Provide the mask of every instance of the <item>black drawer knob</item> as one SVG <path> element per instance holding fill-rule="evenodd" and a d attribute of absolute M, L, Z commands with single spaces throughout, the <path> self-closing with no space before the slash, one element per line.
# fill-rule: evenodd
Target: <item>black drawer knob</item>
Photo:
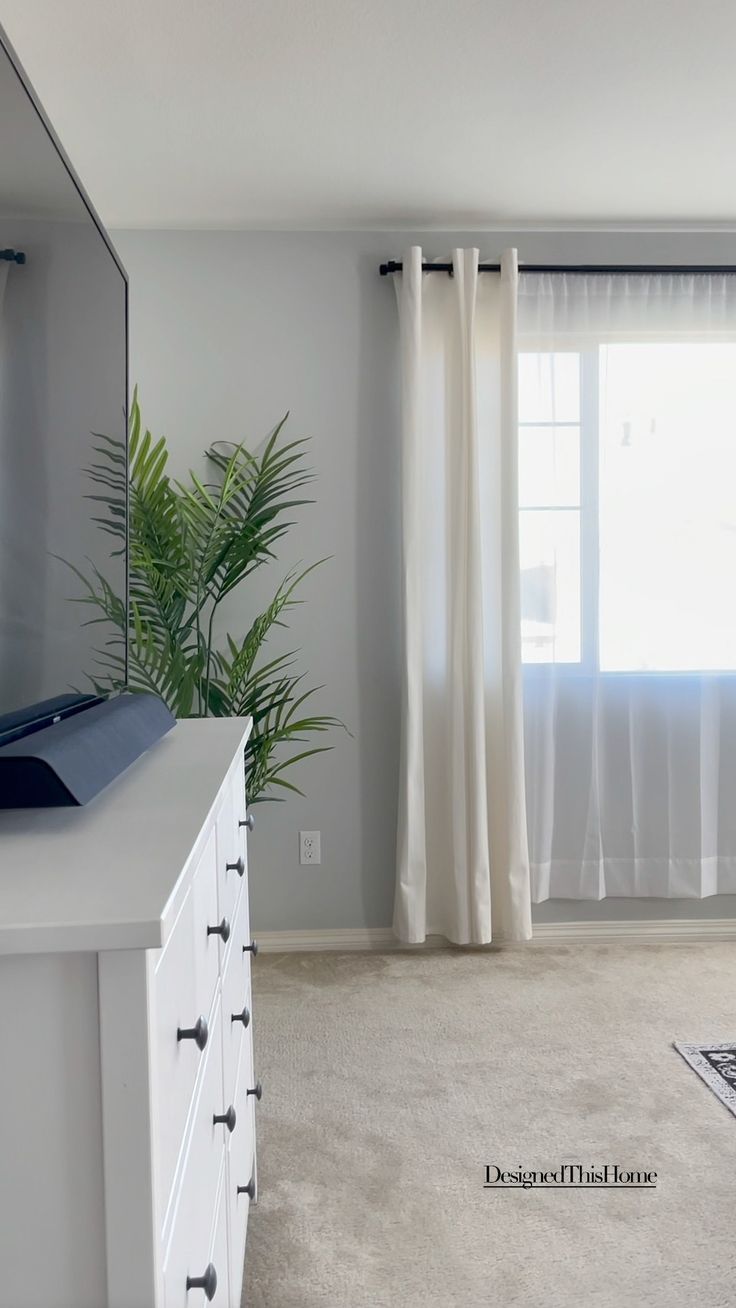
<path fill-rule="evenodd" d="M 255 1184 L 255 1178 L 252 1177 L 246 1186 L 237 1186 L 237 1195 L 246 1194 L 252 1202 L 255 1198 L 256 1187 Z"/>
<path fill-rule="evenodd" d="M 259 951 L 257 941 L 253 940 L 250 944 L 243 946 L 243 953 L 248 952 L 252 954 L 254 958 L 257 956 Z"/>
<path fill-rule="evenodd" d="M 217 1274 L 214 1265 L 210 1263 L 207 1267 L 203 1275 L 199 1277 L 187 1277 L 186 1284 L 187 1292 L 192 1289 L 203 1289 L 207 1300 L 212 1301 L 217 1289 Z"/>
<path fill-rule="evenodd" d="M 223 918 L 222 922 L 216 926 L 207 926 L 207 936 L 215 935 L 219 935 L 225 943 L 227 942 L 230 936 L 231 930 L 230 925 L 226 918 Z"/>
<path fill-rule="evenodd" d="M 262 1087 L 260 1082 L 257 1082 L 255 1086 L 246 1090 L 246 1096 L 254 1096 L 260 1102 L 262 1095 Z"/>
<path fill-rule="evenodd" d="M 203 1051 L 207 1044 L 208 1038 L 208 1027 L 206 1019 L 200 1015 L 193 1027 L 189 1028 L 177 1028 L 177 1041 L 193 1039 L 200 1051 Z"/>
<path fill-rule="evenodd" d="M 248 829 L 248 831 L 253 832 L 255 825 L 255 819 L 253 813 L 247 813 L 245 819 L 239 820 L 239 827 L 243 828 L 244 827 Z"/>
<path fill-rule="evenodd" d="M 237 1121 L 236 1113 L 233 1105 L 230 1105 L 224 1114 L 213 1116 L 213 1124 L 221 1123 L 225 1125 L 231 1134 L 234 1132 Z"/>
<path fill-rule="evenodd" d="M 226 870 L 232 870 L 236 871 L 241 878 L 244 874 L 245 868 L 245 863 L 243 857 L 239 856 L 235 862 L 230 862 L 226 863 Z"/>
<path fill-rule="evenodd" d="M 241 1022 L 244 1028 L 248 1027 L 250 1023 L 250 1013 L 248 1007 L 245 1005 L 241 1013 L 235 1013 L 231 1015 L 231 1023 L 236 1022 Z"/>

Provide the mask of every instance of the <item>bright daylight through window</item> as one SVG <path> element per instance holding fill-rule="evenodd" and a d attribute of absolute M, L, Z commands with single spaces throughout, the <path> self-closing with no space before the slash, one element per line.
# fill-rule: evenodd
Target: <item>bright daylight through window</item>
<path fill-rule="evenodd" d="M 519 464 L 522 642 L 524 663 L 570 664 L 594 671 L 666 672 L 736 670 L 736 617 L 733 606 L 733 581 L 736 571 L 736 344 L 730 342 L 604 344 L 580 351 L 522 353 L 519 368 Z"/>

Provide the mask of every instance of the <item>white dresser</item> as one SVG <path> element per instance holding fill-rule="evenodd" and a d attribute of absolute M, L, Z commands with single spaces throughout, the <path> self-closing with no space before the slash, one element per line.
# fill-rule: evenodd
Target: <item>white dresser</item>
<path fill-rule="evenodd" d="M 197 1308 L 211 1300 L 217 1308 L 240 1308 L 248 1212 L 256 1187 L 255 1118 L 260 1091 L 253 1060 L 250 973 L 255 947 L 250 935 L 246 833 L 252 819 L 246 811 L 242 753 L 250 722 L 217 719 L 183 721 L 87 808 L 0 813 L 0 1307 L 7 1308 Z"/>

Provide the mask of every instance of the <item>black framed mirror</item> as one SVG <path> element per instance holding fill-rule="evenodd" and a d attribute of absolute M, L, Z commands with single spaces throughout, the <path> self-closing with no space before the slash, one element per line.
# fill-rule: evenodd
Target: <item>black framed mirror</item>
<path fill-rule="evenodd" d="M 127 603 L 127 491 L 128 283 L 123 265 L 43 110 L 7 38 L 0 27 L 0 713 L 73 690 L 90 692 L 96 650 L 114 635 L 104 622 L 88 623 L 100 615 L 77 601 L 84 591 L 69 564 L 89 574 L 94 568 L 104 575 L 115 594 Z M 100 435 L 117 443 L 125 474 L 120 513 L 122 532 L 115 537 L 95 523 L 95 484 L 89 475 Z"/>

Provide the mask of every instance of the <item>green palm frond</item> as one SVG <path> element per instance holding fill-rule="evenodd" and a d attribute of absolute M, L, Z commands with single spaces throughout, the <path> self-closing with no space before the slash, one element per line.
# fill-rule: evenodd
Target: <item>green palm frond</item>
<path fill-rule="evenodd" d="M 102 624 L 107 635 L 87 676 L 98 694 L 125 688 L 159 694 L 176 716 L 253 716 L 253 730 L 245 753 L 249 801 L 280 797 L 280 792 L 303 792 L 282 774 L 292 766 L 333 746 L 311 741 L 343 724 L 331 716 L 312 712 L 310 704 L 320 687 L 304 688 L 304 674 L 296 670 L 298 650 L 264 657 L 264 647 L 272 630 L 283 627 L 301 581 L 325 560 L 286 574 L 266 608 L 255 615 L 241 640 L 228 633 L 219 645 L 214 637 L 219 606 L 258 568 L 275 558 L 275 545 L 290 528 L 292 512 L 312 502 L 302 494 L 314 477 L 304 463 L 307 441 L 280 442 L 286 417 L 271 431 L 257 456 L 241 445 L 214 443 L 206 452 L 210 481 L 190 472 L 186 483 L 169 479 L 167 442 L 143 428 L 137 391 L 133 395 L 128 442 L 128 485 L 124 445 L 102 434 L 95 434 L 95 460 L 87 470 L 98 528 L 117 542 L 116 555 L 125 549 L 126 495 L 129 527 L 129 608 L 113 590 L 101 572 L 90 562 L 87 571 L 69 563 L 82 591 L 73 599 L 91 609 L 87 622 Z"/>

